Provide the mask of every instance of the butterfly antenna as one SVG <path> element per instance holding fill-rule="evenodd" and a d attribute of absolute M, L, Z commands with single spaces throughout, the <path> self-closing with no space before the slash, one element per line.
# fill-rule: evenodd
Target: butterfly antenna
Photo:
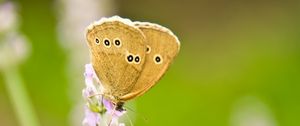
<path fill-rule="evenodd" d="M 132 112 L 137 113 L 129 106 L 124 105 L 124 107 Z"/>
<path fill-rule="evenodd" d="M 89 96 L 87 97 L 90 98 L 100 95 L 104 95 L 101 93 L 97 93 Z"/>
<path fill-rule="evenodd" d="M 127 109 L 136 114 L 137 114 L 137 117 L 142 118 L 147 124 L 148 122 L 148 120 L 146 116 L 143 115 L 145 114 L 139 114 L 134 110 L 128 106 L 124 106 L 126 105 L 123 106 L 127 108 L 125 109 Z"/>
<path fill-rule="evenodd" d="M 131 119 L 127 113 L 125 113 L 126 116 L 129 120 L 131 126 L 133 126 L 132 120 Z"/>

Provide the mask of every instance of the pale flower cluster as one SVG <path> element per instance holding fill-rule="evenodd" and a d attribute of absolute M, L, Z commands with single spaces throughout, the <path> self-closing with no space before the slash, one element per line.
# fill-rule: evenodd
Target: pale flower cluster
<path fill-rule="evenodd" d="M 18 32 L 18 17 L 17 12 L 16 5 L 10 2 L 6 2 L 2 4 L 0 4 L 0 69 L 9 68 L 17 65 L 23 61 L 28 55 L 30 50 L 28 42 L 26 40 L 25 36 Z"/>
<path fill-rule="evenodd" d="M 103 88 L 101 87 L 101 83 L 95 74 L 93 68 L 91 64 L 87 64 L 85 67 L 85 72 L 84 74 L 86 87 L 83 89 L 82 93 L 84 98 L 86 102 L 85 111 L 85 117 L 83 121 L 83 125 L 88 126 L 101 126 L 101 125 L 105 126 L 109 125 L 110 126 L 125 126 L 125 124 L 123 123 L 119 123 L 118 121 L 121 116 L 127 112 L 125 111 L 121 111 L 115 110 L 114 104 L 101 96 Z"/>

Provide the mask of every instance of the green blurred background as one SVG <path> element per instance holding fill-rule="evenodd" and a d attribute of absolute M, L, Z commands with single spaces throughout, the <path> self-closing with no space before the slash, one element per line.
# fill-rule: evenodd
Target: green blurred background
<path fill-rule="evenodd" d="M 176 126 L 196 125 L 204 126 L 300 126 L 300 34 L 300 1 L 274 1 L 270 0 L 260 1 L 189 0 L 182 1 L 178 0 L 150 0 L 146 1 L 136 0 L 101 0 L 106 2 L 111 2 L 109 6 L 105 6 L 105 10 L 110 10 L 94 18 L 99 19 L 103 16 L 119 15 L 133 20 L 154 22 L 170 28 L 178 37 L 181 42 L 181 50 L 171 67 L 159 83 L 143 96 L 133 100 L 130 104 L 134 107 L 133 118 L 134 125 L 161 126 L 171 125 Z M 31 48 L 30 53 L 25 61 L 17 65 L 19 75 L 27 91 L 40 125 L 45 126 L 59 126 L 74 125 L 74 114 L 83 113 L 84 109 L 80 107 L 73 109 L 79 103 L 84 104 L 81 95 L 81 91 L 84 86 L 84 80 L 83 73 L 85 60 L 78 59 L 80 70 L 71 69 L 70 62 L 76 62 L 77 51 L 72 50 L 63 46 L 64 40 L 59 37 L 61 35 L 59 25 L 60 20 L 63 9 L 61 2 L 49 0 L 15 0 L 14 2 L 17 6 L 19 25 L 18 31 L 26 37 Z M 3 70 L 0 75 L 0 126 L 15 126 L 20 125 L 6 86 L 5 71 Z M 71 86 L 74 78 L 78 79 L 79 85 Z M 85 13 L 77 14 L 78 19 L 85 18 Z M 85 41 L 80 41 L 79 45 L 87 49 Z M 69 10 L 77 11 L 78 7 L 71 6 Z M 67 0 L 71 3 L 81 1 L 81 0 Z M 78 33 L 84 35 L 84 29 Z M 94 2 L 90 0 L 82 0 L 86 2 Z M 83 57 L 90 57 L 87 53 Z M 80 121 L 84 118 L 76 118 Z M 2 0 L 1 3 L 8 2 Z"/>

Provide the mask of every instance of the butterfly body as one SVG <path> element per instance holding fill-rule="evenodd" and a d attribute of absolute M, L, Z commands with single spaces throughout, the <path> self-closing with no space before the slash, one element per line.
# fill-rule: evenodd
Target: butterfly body
<path fill-rule="evenodd" d="M 109 18 L 103 18 L 99 21 L 92 24 L 88 27 L 86 36 L 88 45 L 90 49 L 91 61 L 96 74 L 100 81 L 103 87 L 103 96 L 116 104 L 116 109 L 121 108 L 125 102 L 143 94 L 156 84 L 165 72 L 179 51 L 180 44 L 176 36 L 169 30 L 161 26 L 152 23 L 132 22 L 130 20 L 121 18 L 117 16 Z"/>

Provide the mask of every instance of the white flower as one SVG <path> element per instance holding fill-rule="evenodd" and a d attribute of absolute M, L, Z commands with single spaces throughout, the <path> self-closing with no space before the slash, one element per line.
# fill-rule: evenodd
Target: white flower
<path fill-rule="evenodd" d="M 17 24 L 17 16 L 14 4 L 10 2 L 7 2 L 1 5 L 0 6 L 0 34 L 4 32 L 6 32 L 15 28 Z"/>
<path fill-rule="evenodd" d="M 110 0 L 87 0 L 89 1 L 83 0 L 59 0 L 62 10 L 58 11 L 60 19 L 59 21 L 58 34 L 61 40 L 63 47 L 69 48 L 82 49 L 87 49 L 84 45 L 86 40 L 85 39 L 85 32 L 86 26 L 87 26 L 92 22 L 99 19 L 100 17 L 110 13 L 114 9 L 110 6 L 112 6 L 112 1 Z"/>
<path fill-rule="evenodd" d="M 4 68 L 6 67 L 18 65 L 20 63 L 28 56 L 30 47 L 27 42 L 25 37 L 19 34 L 15 33 L 8 33 L 4 35 L 3 34 L 3 38 L 0 38 L 0 68 Z"/>
<path fill-rule="evenodd" d="M 240 98 L 235 104 L 234 103 L 231 121 L 231 126 L 276 126 L 277 124 L 274 118 L 270 108 L 262 101 L 256 97 L 251 96 L 248 96 Z"/>
<path fill-rule="evenodd" d="M 0 69 L 6 68 L 8 67 L 17 65 L 21 62 L 27 57 L 29 53 L 29 49 L 30 49 L 25 37 L 17 31 L 17 19 L 16 8 L 14 4 L 10 2 L 3 3 L 5 4 L 0 5 Z"/>

